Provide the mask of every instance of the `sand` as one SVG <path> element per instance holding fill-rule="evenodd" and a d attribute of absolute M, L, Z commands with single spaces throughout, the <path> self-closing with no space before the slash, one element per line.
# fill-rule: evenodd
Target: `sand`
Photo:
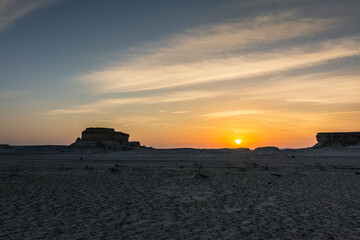
<path fill-rule="evenodd" d="M 217 239 L 360 239 L 360 148 L 349 149 L 289 150 L 277 152 L 260 153 L 232 150 L 142 150 L 123 152 L 99 153 L 29 151 L 4 151 L 0 155 L 0 239 Z"/>

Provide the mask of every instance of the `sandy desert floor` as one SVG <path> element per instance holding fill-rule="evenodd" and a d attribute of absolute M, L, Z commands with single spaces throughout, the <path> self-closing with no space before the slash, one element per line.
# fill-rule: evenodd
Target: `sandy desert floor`
<path fill-rule="evenodd" d="M 81 153 L 25 153 L 0 153 L 0 239 L 216 239 L 360 239 L 360 148 L 337 150 L 306 150 L 256 153 L 231 150 L 141 150 L 122 152 L 89 154 Z"/>

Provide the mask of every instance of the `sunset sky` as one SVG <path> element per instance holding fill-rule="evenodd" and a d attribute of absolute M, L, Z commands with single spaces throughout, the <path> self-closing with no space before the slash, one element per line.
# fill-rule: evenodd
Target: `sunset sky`
<path fill-rule="evenodd" d="M 79 0 L 0 0 L 0 142 L 14 145 L 57 144 L 71 144 L 86 127 L 110 127 L 130 134 L 130 140 L 138 140 L 144 145 L 162 148 L 179 147 L 213 148 L 274 146 L 285 148 L 312 146 L 316 142 L 315 135 L 321 131 L 360 131 L 360 1 L 310 0 L 185 0 L 173 1 L 125 0 L 121 1 Z M 235 139 L 241 139 L 243 143 L 236 145 Z"/>

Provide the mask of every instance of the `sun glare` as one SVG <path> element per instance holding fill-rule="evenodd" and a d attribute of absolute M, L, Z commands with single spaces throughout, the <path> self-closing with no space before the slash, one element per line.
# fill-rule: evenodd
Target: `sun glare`
<path fill-rule="evenodd" d="M 236 139 L 235 142 L 237 144 L 239 144 L 243 141 L 240 139 Z"/>

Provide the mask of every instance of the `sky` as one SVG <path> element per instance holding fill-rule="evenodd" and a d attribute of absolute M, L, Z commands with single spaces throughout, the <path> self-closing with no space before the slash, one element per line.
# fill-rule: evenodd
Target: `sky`
<path fill-rule="evenodd" d="M 86 127 L 110 127 L 130 134 L 130 140 L 140 141 L 142 145 L 160 148 L 192 147 L 197 148 L 223 148 L 273 146 L 284 148 L 309 147 L 316 143 L 316 132 L 347 131 L 360 131 L 360 125 L 360 1 L 314 0 L 189 0 L 174 1 L 160 0 L 106 0 L 0 0 L 0 143 L 15 145 L 72 144 Z M 235 139 L 241 139 L 243 143 L 236 145 Z"/>

